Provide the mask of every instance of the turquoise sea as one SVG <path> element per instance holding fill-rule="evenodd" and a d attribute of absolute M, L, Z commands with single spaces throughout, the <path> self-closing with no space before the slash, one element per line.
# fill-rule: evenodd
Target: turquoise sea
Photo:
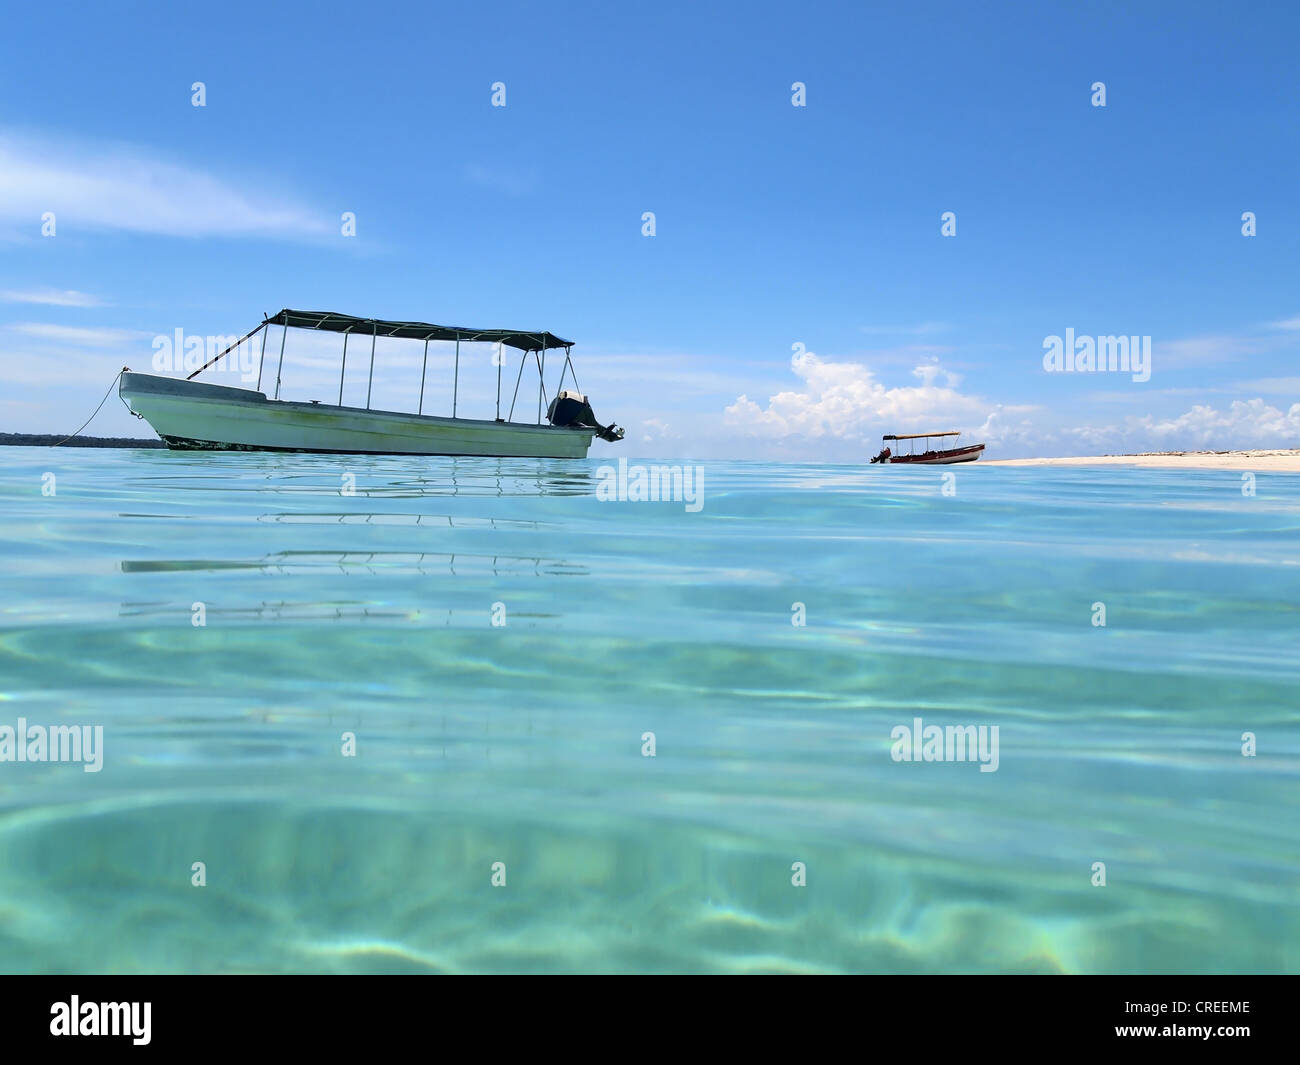
<path fill-rule="evenodd" d="M 969 467 L 954 470 L 703 462 L 704 507 L 597 499 L 601 462 L 254 455 L 8 448 L 0 452 L 0 727 L 102 726 L 102 770 L 69 763 L 0 761 L 0 972 L 642 972 L 1135 973 L 1300 972 L 1300 476 L 1259 473 L 1253 497 L 1237 472 Z M 999 763 L 895 760 L 894 729 L 923 725 L 999 727 Z"/>

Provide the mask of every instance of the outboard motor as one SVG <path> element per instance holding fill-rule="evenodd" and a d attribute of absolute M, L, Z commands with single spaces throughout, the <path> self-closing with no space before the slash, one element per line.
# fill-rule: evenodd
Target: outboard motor
<path fill-rule="evenodd" d="M 616 442 L 624 439 L 625 431 L 612 423 L 608 427 L 602 426 L 597 422 L 586 396 L 572 390 L 561 390 L 548 406 L 547 417 L 549 422 L 558 427 L 573 427 L 593 429 L 601 439 L 611 442 Z"/>

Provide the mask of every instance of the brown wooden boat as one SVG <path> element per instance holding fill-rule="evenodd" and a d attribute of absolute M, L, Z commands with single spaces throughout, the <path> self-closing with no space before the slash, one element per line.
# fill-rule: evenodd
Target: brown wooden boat
<path fill-rule="evenodd" d="M 895 454 L 887 442 L 879 454 L 870 460 L 871 463 L 894 464 L 904 463 L 923 464 L 951 464 L 977 461 L 986 446 L 982 443 L 962 447 L 934 448 L 930 447 L 930 440 L 935 439 L 942 443 L 944 438 L 958 438 L 960 433 L 955 431 L 916 434 L 884 435 L 882 441 L 889 442 L 909 441 L 909 452 Z M 922 452 L 915 452 L 916 440 L 926 441 Z"/>

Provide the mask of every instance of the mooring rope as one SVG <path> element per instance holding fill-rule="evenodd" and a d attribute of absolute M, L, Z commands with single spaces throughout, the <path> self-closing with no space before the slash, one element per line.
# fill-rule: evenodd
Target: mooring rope
<path fill-rule="evenodd" d="M 55 447 L 60 446 L 79 435 L 91 422 L 99 412 L 113 390 L 117 385 L 122 374 L 129 371 L 129 367 L 124 366 L 114 378 L 108 390 L 93 413 L 81 427 L 67 437 L 50 446 Z"/>

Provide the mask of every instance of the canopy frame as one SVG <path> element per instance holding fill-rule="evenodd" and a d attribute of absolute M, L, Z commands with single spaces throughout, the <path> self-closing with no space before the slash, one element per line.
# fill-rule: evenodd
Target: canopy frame
<path fill-rule="evenodd" d="M 579 388 L 571 360 L 572 342 L 547 331 L 527 331 L 496 329 L 481 329 L 359 317 L 330 312 L 286 310 L 265 317 L 260 324 L 188 376 L 189 381 L 260 332 L 262 337 L 256 390 L 261 390 L 267 334 L 271 325 L 281 325 L 282 332 L 273 399 L 279 399 L 287 335 L 289 328 L 340 333 L 344 335 L 337 406 L 342 407 L 346 374 L 348 339 L 353 332 L 369 326 L 372 338 L 368 375 L 366 410 L 371 409 L 376 344 L 378 337 L 423 340 L 424 347 L 417 414 L 422 416 L 426 382 L 429 340 L 455 342 L 452 407 L 452 417 L 457 418 L 460 344 L 462 340 L 493 343 L 498 347 L 493 360 L 497 367 L 496 421 L 500 422 L 503 348 L 507 346 L 523 352 L 507 421 L 512 418 L 527 354 L 533 354 L 539 377 L 537 425 L 541 425 L 547 398 L 544 379 L 546 350 L 563 347 L 566 355 L 556 392 L 562 390 L 566 373 L 572 376 L 575 389 Z"/>
<path fill-rule="evenodd" d="M 912 434 L 887 434 L 882 437 L 882 441 L 910 441 L 908 455 L 915 455 L 915 440 L 925 440 L 923 455 L 927 454 L 931 451 L 930 440 L 934 438 L 939 439 L 949 437 L 957 437 L 961 435 L 960 431 L 945 431 L 941 432 Z"/>
<path fill-rule="evenodd" d="M 347 332 L 360 326 L 369 327 L 375 337 L 404 339 L 458 341 L 462 340 L 498 343 L 527 352 L 570 346 L 572 342 L 545 331 L 498 329 L 479 329 L 455 326 L 445 326 L 428 323 L 363 318 L 331 312 L 303 311 L 285 309 L 266 319 L 264 323 L 329 332 Z"/>

